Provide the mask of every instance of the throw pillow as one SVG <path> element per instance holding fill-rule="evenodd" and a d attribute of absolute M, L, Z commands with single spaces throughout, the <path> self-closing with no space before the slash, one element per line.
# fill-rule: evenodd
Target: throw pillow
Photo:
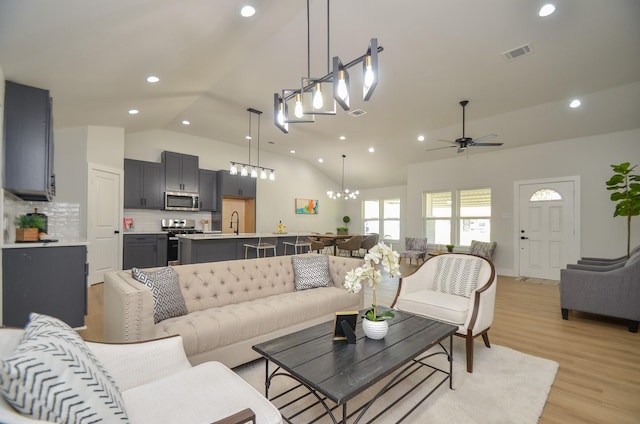
<path fill-rule="evenodd" d="M 490 260 L 492 260 L 493 255 L 495 251 L 497 244 L 496 242 L 480 242 L 472 239 L 470 247 L 470 253 L 484 258 Z"/>
<path fill-rule="evenodd" d="M 457 256 L 448 256 L 444 255 L 437 258 L 437 263 L 436 270 L 432 285 L 432 290 L 438 291 L 443 293 L 452 294 L 469 298 L 476 287 L 483 259 L 473 257 Z"/>
<path fill-rule="evenodd" d="M 0 370 L 0 390 L 4 399 L 22 414 L 36 419 L 60 423 L 129 423 L 121 394 L 114 380 L 104 368 L 78 334 L 64 322 L 52 317 L 32 313 L 24 335 L 20 343 L 12 355 L 2 360 Z"/>
<path fill-rule="evenodd" d="M 178 277 L 172 267 L 166 267 L 161 270 L 150 272 L 143 271 L 137 268 L 132 268 L 132 274 L 133 278 L 150 288 L 153 296 L 154 304 L 154 322 L 157 323 L 168 318 L 185 315 L 188 313 L 185 301 L 179 286 Z"/>
<path fill-rule="evenodd" d="M 334 285 L 331 279 L 329 271 L 329 261 L 327 255 L 318 255 L 314 256 L 292 256 L 292 262 L 294 273 L 296 291 L 320 287 L 328 287 Z"/>

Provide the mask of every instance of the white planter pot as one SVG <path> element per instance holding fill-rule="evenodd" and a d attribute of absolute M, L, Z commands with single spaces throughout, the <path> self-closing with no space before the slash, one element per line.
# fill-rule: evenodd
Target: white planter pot
<path fill-rule="evenodd" d="M 365 318 L 362 323 L 362 326 L 365 336 L 371 339 L 377 340 L 381 339 L 385 337 L 388 331 L 388 323 L 386 320 L 380 321 L 371 321 Z"/>

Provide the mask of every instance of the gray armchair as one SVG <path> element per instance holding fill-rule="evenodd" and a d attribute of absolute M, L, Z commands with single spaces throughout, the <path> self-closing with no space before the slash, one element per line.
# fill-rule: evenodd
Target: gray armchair
<path fill-rule="evenodd" d="M 560 289 L 560 297 L 562 318 L 568 320 L 570 310 L 585 312 L 624 319 L 628 320 L 628 328 L 630 332 L 637 333 L 640 320 L 640 254 L 636 253 L 621 267 L 605 271 L 570 268 L 561 270 Z"/>
<path fill-rule="evenodd" d="M 420 259 L 424 262 L 427 254 L 427 238 L 417 238 L 405 237 L 405 251 L 400 253 L 400 262 L 404 258 L 409 260 L 409 264 L 411 264 L 413 259 L 416 259 L 416 265 Z"/>
<path fill-rule="evenodd" d="M 606 258 L 588 257 L 584 257 L 580 259 L 577 263 L 581 265 L 608 266 L 616 264 L 623 264 L 632 256 L 636 253 L 640 252 L 640 244 L 630 251 L 629 258 L 625 255 L 615 258 Z"/>

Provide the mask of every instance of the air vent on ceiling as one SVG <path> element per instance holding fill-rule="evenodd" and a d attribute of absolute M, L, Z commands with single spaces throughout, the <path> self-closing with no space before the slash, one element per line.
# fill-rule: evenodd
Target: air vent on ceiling
<path fill-rule="evenodd" d="M 349 111 L 349 115 L 350 115 L 354 117 L 358 117 L 362 115 L 366 114 L 366 112 L 360 109 L 357 109 L 350 112 Z"/>
<path fill-rule="evenodd" d="M 533 53 L 533 49 L 529 43 L 528 43 L 524 45 L 516 48 L 509 51 L 503 52 L 502 54 L 508 62 L 519 57 Z"/>

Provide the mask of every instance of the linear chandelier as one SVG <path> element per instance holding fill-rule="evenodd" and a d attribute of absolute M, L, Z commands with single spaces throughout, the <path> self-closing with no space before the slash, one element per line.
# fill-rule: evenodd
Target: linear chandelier
<path fill-rule="evenodd" d="M 234 161 L 230 161 L 230 175 L 238 175 L 238 167 L 240 167 L 240 176 L 249 176 L 252 178 L 257 178 L 259 173 L 261 179 L 268 179 L 272 181 L 275 180 L 275 169 L 260 166 L 260 150 L 259 146 L 260 140 L 260 116 L 263 112 L 252 108 L 248 108 L 249 116 L 249 130 L 246 139 L 249 140 L 249 163 L 245 163 Z M 251 151 L 252 129 L 252 115 L 254 114 L 258 115 L 257 136 L 257 165 L 251 165 Z"/>
<path fill-rule="evenodd" d="M 342 166 L 342 176 L 341 191 L 339 192 L 328 191 L 327 194 L 329 198 L 334 199 L 339 199 L 341 198 L 346 200 L 353 199 L 355 200 L 359 194 L 359 190 L 352 191 L 344 188 L 344 164 L 346 155 L 342 154 L 343 161 Z"/>
<path fill-rule="evenodd" d="M 336 102 L 346 111 L 350 109 L 350 80 L 348 70 L 357 64 L 362 64 L 363 80 L 362 88 L 364 101 L 369 101 L 378 83 L 378 53 L 383 51 L 383 47 L 378 45 L 378 38 L 372 38 L 365 54 L 343 65 L 338 55 L 333 57 L 333 67 L 331 71 L 330 55 L 329 0 L 327 0 L 327 74 L 319 78 L 311 78 L 310 73 L 310 23 L 309 0 L 307 0 L 307 76 L 301 79 L 301 87 L 296 89 L 283 89 L 281 93 L 274 93 L 274 123 L 283 133 L 288 133 L 289 124 L 315 122 L 315 115 L 336 115 Z"/>

